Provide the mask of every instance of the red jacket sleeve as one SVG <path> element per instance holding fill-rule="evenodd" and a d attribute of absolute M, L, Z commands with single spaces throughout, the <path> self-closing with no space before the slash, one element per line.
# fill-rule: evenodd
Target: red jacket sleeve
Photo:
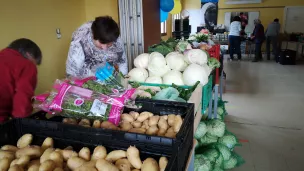
<path fill-rule="evenodd" d="M 13 100 L 13 109 L 12 113 L 13 117 L 18 118 L 22 118 L 31 115 L 32 111 L 32 107 L 31 98 L 33 97 L 37 82 L 37 69 L 35 65 L 31 63 L 29 63 L 22 71 L 20 75 L 18 80 L 16 80 L 15 90 L 15 94 Z"/>

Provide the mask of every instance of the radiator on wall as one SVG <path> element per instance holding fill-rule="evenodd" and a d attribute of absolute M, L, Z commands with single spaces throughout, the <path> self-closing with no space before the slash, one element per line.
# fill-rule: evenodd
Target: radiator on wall
<path fill-rule="evenodd" d="M 225 3 L 228 4 L 251 4 L 258 3 L 262 3 L 262 0 L 225 0 Z"/>
<path fill-rule="evenodd" d="M 143 28 L 143 15 L 142 0 L 120 0 L 118 1 L 119 5 L 119 13 L 120 23 L 121 37 L 124 43 L 124 47 L 128 60 L 128 67 L 130 71 L 133 67 L 133 62 L 135 57 L 144 52 Z"/>

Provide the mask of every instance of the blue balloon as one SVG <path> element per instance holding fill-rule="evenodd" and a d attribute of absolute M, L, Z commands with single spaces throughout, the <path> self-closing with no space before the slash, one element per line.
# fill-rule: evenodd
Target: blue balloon
<path fill-rule="evenodd" d="M 165 12 L 170 12 L 174 7 L 174 0 L 160 0 L 160 6 L 161 10 L 163 10 Z"/>
<path fill-rule="evenodd" d="M 161 22 L 165 22 L 167 20 L 168 16 L 168 12 L 164 12 L 161 8 L 160 11 L 160 20 Z"/>

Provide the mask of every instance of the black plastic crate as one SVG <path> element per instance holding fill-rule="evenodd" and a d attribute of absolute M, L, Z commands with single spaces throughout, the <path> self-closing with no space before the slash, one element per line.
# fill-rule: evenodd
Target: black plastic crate
<path fill-rule="evenodd" d="M 105 146 L 108 152 L 114 150 L 119 150 L 117 149 L 125 150 L 131 145 L 136 146 L 140 150 L 140 154 L 142 161 L 148 157 L 152 157 L 157 160 L 162 156 L 166 156 L 169 161 L 167 167 L 165 171 L 184 171 L 187 160 L 190 152 L 187 154 L 179 154 L 178 151 L 188 151 L 185 149 L 181 149 L 181 146 L 176 146 L 175 149 L 168 153 L 164 151 L 156 151 L 149 146 L 147 146 L 133 142 L 132 144 L 121 141 L 107 141 L 107 139 L 102 139 L 97 143 L 89 143 L 80 139 L 68 139 L 61 135 L 65 134 L 63 130 L 52 128 L 47 129 L 48 126 L 46 122 L 41 121 L 39 126 L 43 126 L 43 129 L 37 129 L 38 125 L 29 125 L 28 119 L 15 119 L 0 126 L 0 133 L 1 137 L 0 142 L 0 146 L 8 144 L 12 145 L 16 145 L 18 139 L 23 135 L 28 133 L 32 134 L 34 138 L 32 144 L 33 145 L 41 145 L 46 137 L 52 137 L 54 140 L 54 146 L 57 148 L 64 148 L 68 146 L 72 146 L 75 151 L 79 151 L 83 147 L 88 147 L 92 151 L 97 145 L 101 145 Z M 57 136 L 53 136 L 55 132 L 58 133 Z M 45 126 L 42 125 L 45 124 Z"/>
<path fill-rule="evenodd" d="M 43 119 L 48 124 L 44 125 L 51 128 L 64 129 L 67 133 L 64 137 L 71 139 L 82 139 L 91 143 L 97 142 L 98 144 L 99 139 L 94 138 L 96 134 L 102 139 L 106 138 L 112 141 L 124 141 L 131 142 L 135 141 L 139 143 L 147 144 L 152 145 L 161 145 L 166 146 L 169 151 L 171 151 L 174 145 L 182 143 L 184 141 L 192 141 L 193 137 L 194 108 L 194 104 L 177 102 L 149 100 L 137 100 L 137 103 L 141 103 L 142 108 L 136 111 L 140 112 L 147 111 L 151 112 L 155 114 L 163 115 L 172 114 L 177 114 L 181 115 L 184 120 L 179 132 L 174 139 L 170 138 L 156 136 L 152 136 L 144 134 L 132 133 L 122 131 L 118 131 L 100 128 L 88 128 L 76 125 L 63 124 L 62 121 L 64 117 L 58 116 L 53 117 L 50 119 L 46 119 L 45 113 L 38 113 L 33 115 L 34 120 L 28 119 L 29 125 L 35 124 L 35 125 L 39 124 Z M 134 111 L 134 109 L 125 108 L 125 112 Z M 188 138 L 190 139 L 185 139 L 189 131 L 192 136 Z"/>

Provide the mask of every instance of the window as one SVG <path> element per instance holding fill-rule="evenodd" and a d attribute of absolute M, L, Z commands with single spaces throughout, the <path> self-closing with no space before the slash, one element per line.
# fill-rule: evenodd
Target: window
<path fill-rule="evenodd" d="M 165 21 L 166 22 L 161 22 L 161 35 L 166 35 L 167 33 L 167 22 Z"/>

